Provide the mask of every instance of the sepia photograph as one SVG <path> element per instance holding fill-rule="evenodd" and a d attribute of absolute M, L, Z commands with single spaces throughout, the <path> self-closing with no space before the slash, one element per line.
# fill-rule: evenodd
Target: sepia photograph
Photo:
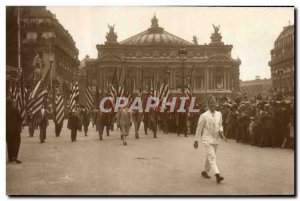
<path fill-rule="evenodd" d="M 18 196 L 290 196 L 296 196 L 295 131 L 295 40 L 295 30 L 296 10 L 294 6 L 259 7 L 158 6 L 89 6 L 5 5 L 6 28 L 4 32 L 6 49 L 5 54 L 6 69 L 5 96 L 6 145 L 3 155 L 5 162 L 5 192 L 7 197 Z"/>

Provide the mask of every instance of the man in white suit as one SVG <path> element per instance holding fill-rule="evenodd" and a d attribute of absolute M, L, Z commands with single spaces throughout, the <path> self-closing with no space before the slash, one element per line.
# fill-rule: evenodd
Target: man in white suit
<path fill-rule="evenodd" d="M 220 183 L 224 178 L 220 176 L 219 170 L 217 166 L 216 159 L 216 152 L 218 145 L 220 142 L 220 137 L 223 133 L 222 121 L 222 117 L 221 112 L 215 111 L 216 101 L 215 97 L 210 96 L 208 100 L 208 110 L 200 116 L 196 132 L 194 144 L 194 148 L 197 149 L 198 147 L 198 141 L 202 140 L 207 153 L 202 173 L 203 178 L 210 178 L 209 174 L 210 168 L 215 175 L 217 183 Z"/>

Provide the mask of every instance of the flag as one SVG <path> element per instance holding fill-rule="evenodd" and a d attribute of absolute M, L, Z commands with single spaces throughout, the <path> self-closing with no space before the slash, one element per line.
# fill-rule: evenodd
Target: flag
<path fill-rule="evenodd" d="M 44 91 L 45 88 L 47 88 L 48 82 L 50 77 L 50 73 L 52 68 L 52 65 L 50 65 L 50 66 L 43 75 L 41 79 L 41 80 L 38 81 L 35 87 L 30 96 L 30 99 L 32 99 L 39 95 L 42 91 Z"/>
<path fill-rule="evenodd" d="M 29 116 L 33 117 L 36 112 L 40 110 L 44 101 L 47 96 L 48 92 L 48 83 L 50 78 L 50 74 L 52 67 L 52 65 L 50 65 L 50 66 L 43 75 L 42 77 L 37 83 L 30 95 L 27 102 L 28 114 Z"/>
<path fill-rule="evenodd" d="M 74 85 L 72 86 L 72 90 L 71 95 L 69 108 L 71 112 L 74 108 L 75 110 L 75 105 L 76 105 L 78 100 L 79 94 L 78 82 L 76 81 Z"/>
<path fill-rule="evenodd" d="M 56 95 L 55 102 L 55 123 L 58 124 L 62 123 L 64 119 L 64 106 L 63 99 L 58 90 Z"/>
<path fill-rule="evenodd" d="M 188 97 L 191 101 L 192 94 L 191 89 L 189 83 L 187 83 L 187 87 L 185 89 L 185 96 Z"/>
<path fill-rule="evenodd" d="M 42 91 L 37 95 L 33 98 L 29 98 L 28 103 L 27 101 L 28 115 L 32 117 L 36 114 L 36 111 L 37 113 L 40 109 L 41 111 L 42 105 L 43 103 L 45 98 L 46 98 L 48 93 L 48 89 L 45 89 Z"/>
<path fill-rule="evenodd" d="M 92 110 L 93 108 L 93 98 L 91 94 L 91 90 L 90 86 L 86 88 L 85 91 L 85 97 L 86 107 L 89 109 L 87 110 Z"/>

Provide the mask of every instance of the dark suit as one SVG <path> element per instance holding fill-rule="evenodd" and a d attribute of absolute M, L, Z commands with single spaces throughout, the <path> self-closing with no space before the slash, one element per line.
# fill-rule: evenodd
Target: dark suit
<path fill-rule="evenodd" d="M 20 132 L 21 134 L 22 121 L 21 116 L 19 112 L 15 106 L 9 105 L 7 103 L 6 123 L 6 139 L 7 143 L 8 155 L 9 161 L 11 161 L 15 159 L 17 159 L 20 145 L 21 139 Z"/>
<path fill-rule="evenodd" d="M 99 135 L 100 140 L 102 140 L 103 132 L 105 125 L 108 130 L 108 127 L 106 125 L 105 119 L 104 117 L 104 113 L 102 113 L 99 109 L 96 113 L 95 117 L 96 129 L 97 131 L 98 129 Z"/>
<path fill-rule="evenodd" d="M 134 124 L 135 128 L 135 137 L 138 138 L 139 136 L 138 132 L 139 130 L 140 124 L 142 120 L 142 113 L 139 113 L 139 111 L 134 111 L 132 114 L 132 120 Z"/>
<path fill-rule="evenodd" d="M 155 110 L 153 110 L 149 112 L 149 120 L 150 128 L 153 132 L 154 136 L 155 139 L 157 136 L 157 132 L 158 116 L 158 112 Z"/>
<path fill-rule="evenodd" d="M 178 111 L 177 116 L 177 133 L 179 137 L 181 132 L 182 133 L 186 136 L 187 136 L 187 113 L 185 112 L 181 112 L 179 113 Z"/>
<path fill-rule="evenodd" d="M 38 118 L 40 133 L 40 141 L 43 142 L 45 141 L 46 137 L 46 130 L 49 123 L 48 120 L 48 113 L 45 109 L 44 112 L 44 113 L 43 115 L 41 111 L 40 110 L 38 114 Z"/>
<path fill-rule="evenodd" d="M 70 112 L 68 116 L 69 116 L 68 119 L 68 123 L 67 128 L 71 130 L 71 139 L 72 141 L 76 141 L 77 133 L 77 131 L 79 127 L 79 119 L 78 115 L 77 115 L 74 113 Z"/>
<path fill-rule="evenodd" d="M 83 111 L 82 114 L 82 122 L 84 129 L 85 135 L 87 135 L 88 127 L 90 123 L 90 113 L 89 115 L 88 111 Z"/>
<path fill-rule="evenodd" d="M 149 118 L 148 117 L 149 113 L 148 112 L 144 112 L 143 116 L 144 130 L 145 134 L 147 135 L 148 124 Z"/>

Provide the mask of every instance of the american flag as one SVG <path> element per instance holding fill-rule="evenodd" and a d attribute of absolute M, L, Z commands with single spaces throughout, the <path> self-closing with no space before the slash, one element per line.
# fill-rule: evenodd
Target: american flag
<path fill-rule="evenodd" d="M 40 92 L 37 96 L 33 98 L 29 98 L 28 102 L 27 103 L 28 111 L 28 115 L 32 117 L 40 110 L 41 110 L 42 106 L 43 103 L 45 98 L 46 98 L 48 93 L 48 89 L 44 89 L 44 90 Z"/>
<path fill-rule="evenodd" d="M 58 89 L 57 92 L 55 100 L 55 121 L 58 125 L 59 124 L 62 122 L 63 122 L 64 118 L 64 104 L 63 99 Z"/>
<path fill-rule="evenodd" d="M 188 97 L 191 101 L 192 94 L 191 87 L 190 89 L 190 85 L 188 82 L 186 89 L 185 87 L 185 92 L 184 92 L 186 97 Z"/>
<path fill-rule="evenodd" d="M 69 108 L 71 112 L 74 108 L 75 110 L 75 105 L 76 105 L 78 100 L 79 94 L 78 82 L 76 81 L 74 85 L 72 86 L 72 90 L 71 95 L 69 107 Z"/>
<path fill-rule="evenodd" d="M 159 97 L 160 103 L 162 102 L 164 98 L 167 98 L 168 100 L 169 94 L 169 87 L 167 81 L 167 77 L 166 75 L 164 81 L 161 85 L 160 88 Z"/>
<path fill-rule="evenodd" d="M 31 93 L 29 97 L 27 102 L 28 114 L 29 116 L 33 117 L 37 111 L 39 111 L 41 108 L 45 98 L 47 97 L 48 91 L 48 86 L 52 65 L 50 65 L 50 67 L 46 70 L 45 74 L 43 74 L 42 78 L 38 81 L 34 89 Z"/>
<path fill-rule="evenodd" d="M 93 98 L 91 94 L 91 88 L 89 85 L 85 90 L 85 96 L 86 108 L 87 106 L 88 110 L 92 110 L 94 105 L 93 104 L 94 100 L 93 102 Z"/>

